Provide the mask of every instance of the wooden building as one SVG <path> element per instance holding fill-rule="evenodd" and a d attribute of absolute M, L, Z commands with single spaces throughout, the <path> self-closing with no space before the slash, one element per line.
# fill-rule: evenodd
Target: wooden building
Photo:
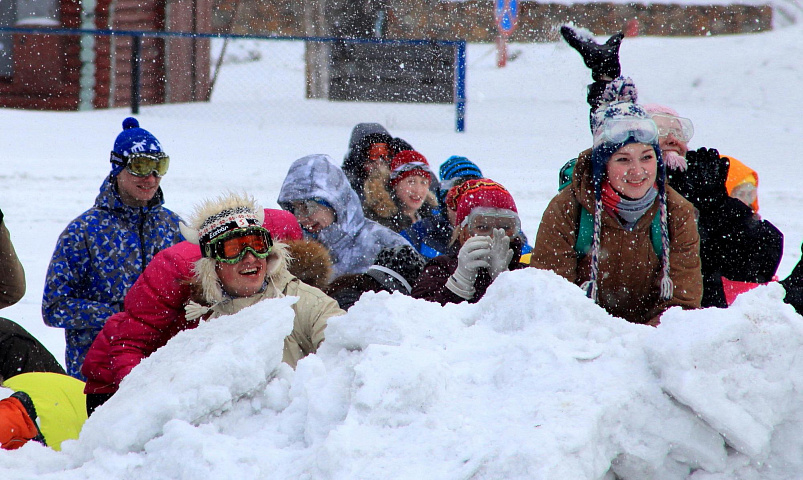
<path fill-rule="evenodd" d="M 69 110 L 130 106 L 132 86 L 132 36 L 22 34 L 0 35 L 0 106 L 32 109 Z M 7 0 L 0 9 L 0 25 L 25 28 L 58 28 L 62 29 L 196 32 L 210 32 L 212 0 Z M 208 100 L 210 61 L 209 40 L 186 38 L 143 38 L 141 42 L 140 85 L 140 105 Z"/>

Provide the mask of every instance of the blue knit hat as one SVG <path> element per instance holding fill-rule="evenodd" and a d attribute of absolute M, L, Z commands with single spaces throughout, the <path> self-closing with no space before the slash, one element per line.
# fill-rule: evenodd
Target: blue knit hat
<path fill-rule="evenodd" d="M 669 275 L 669 241 L 666 196 L 666 170 L 658 141 L 658 132 L 649 115 L 637 102 L 637 90 L 631 78 L 620 76 L 608 84 L 603 95 L 603 104 L 592 114 L 591 123 L 594 140 L 591 156 L 595 202 L 593 242 L 591 251 L 592 259 L 590 280 L 583 286 L 591 299 L 597 300 L 598 256 L 601 241 L 602 183 L 608 161 L 613 154 L 624 146 L 633 143 L 648 143 L 653 147 L 657 160 L 657 178 L 658 196 L 662 246 L 662 276 L 660 292 L 661 298 L 667 300 L 672 297 L 673 285 Z M 625 128 L 619 128 L 614 137 L 622 137 L 612 141 L 605 131 L 618 121 Z M 653 126 L 655 131 L 641 131 L 636 127 L 639 123 Z"/>
<path fill-rule="evenodd" d="M 478 166 L 465 157 L 455 155 L 448 158 L 439 168 L 440 186 L 438 194 L 439 203 L 443 208 L 446 195 L 453 186 L 456 179 L 469 179 L 484 178 L 482 173 Z"/>
<path fill-rule="evenodd" d="M 442 181 L 449 180 L 456 177 L 483 178 L 483 174 L 477 165 L 466 158 L 462 156 L 451 156 L 439 167 L 439 176 Z"/>
<path fill-rule="evenodd" d="M 125 168 L 126 162 L 126 158 L 132 153 L 163 153 L 160 142 L 151 133 L 144 129 L 140 128 L 139 123 L 134 117 L 128 117 L 122 122 L 123 130 L 116 138 L 110 158 L 112 165 L 111 175 L 116 176 Z"/>

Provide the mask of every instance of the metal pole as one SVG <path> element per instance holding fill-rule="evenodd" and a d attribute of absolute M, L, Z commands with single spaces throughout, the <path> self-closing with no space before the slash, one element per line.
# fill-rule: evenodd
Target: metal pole
<path fill-rule="evenodd" d="M 140 66 L 141 44 L 141 37 L 138 35 L 132 35 L 132 42 L 131 65 L 131 113 L 135 115 L 139 114 L 140 96 Z"/>
<path fill-rule="evenodd" d="M 456 111 L 456 132 L 464 132 L 465 128 L 466 78 L 466 41 L 460 41 L 457 45 L 456 52 L 457 62 L 455 75 L 456 75 L 455 97 Z"/>

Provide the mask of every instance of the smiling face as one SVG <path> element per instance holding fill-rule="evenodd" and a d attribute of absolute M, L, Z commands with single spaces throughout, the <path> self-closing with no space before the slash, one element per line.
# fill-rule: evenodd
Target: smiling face
<path fill-rule="evenodd" d="M 123 169 L 116 177 L 118 192 L 123 203 L 129 206 L 136 207 L 143 207 L 148 205 L 158 190 L 161 179 L 153 174 L 143 177 L 136 176 Z"/>
<path fill-rule="evenodd" d="M 251 296 L 257 293 L 262 289 L 267 273 L 267 258 L 260 259 L 248 251 L 240 262 L 234 264 L 230 264 L 219 262 L 216 263 L 216 272 L 221 282 L 222 288 L 227 294 L 233 297 L 246 297 Z"/>
<path fill-rule="evenodd" d="M 307 200 L 303 201 L 296 201 L 292 202 L 292 212 L 303 229 L 311 233 L 315 234 L 334 223 L 336 218 L 334 210 L 319 203 L 312 200 Z"/>
<path fill-rule="evenodd" d="M 393 187 L 395 195 L 398 199 L 404 213 L 408 215 L 412 215 L 420 209 L 424 202 L 429 191 L 430 181 L 426 176 L 418 175 L 411 175 L 402 179 Z"/>
<path fill-rule="evenodd" d="M 680 120 L 668 115 L 654 115 L 653 119 L 660 132 L 659 141 L 659 146 L 663 155 L 669 155 L 676 154 L 684 158 L 688 150 L 687 140 L 685 141 L 681 138 L 683 129 Z"/>
<path fill-rule="evenodd" d="M 606 167 L 607 178 L 612 188 L 621 195 L 630 199 L 638 199 L 643 197 L 655 183 L 657 176 L 657 158 L 652 145 L 641 143 L 632 143 L 622 147 L 611 156 Z"/>

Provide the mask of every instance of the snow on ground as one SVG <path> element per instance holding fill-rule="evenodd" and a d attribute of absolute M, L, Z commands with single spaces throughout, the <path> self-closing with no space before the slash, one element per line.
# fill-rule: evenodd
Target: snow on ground
<path fill-rule="evenodd" d="M 657 330 L 613 318 L 584 298 L 579 289 L 549 273 L 527 270 L 503 274 L 479 304 L 440 306 L 396 295 L 367 295 L 347 315 L 331 320 L 321 352 L 300 362 L 296 372 L 279 363 L 279 340 L 289 320 L 291 299 L 271 301 L 181 334 L 131 373 L 118 395 L 89 419 L 79 440 L 66 443 L 58 453 L 32 443 L 15 452 L 0 452 L 0 477 L 13 479 L 176 478 L 400 478 L 689 479 L 698 480 L 803 478 L 803 355 L 803 319 L 782 302 L 783 290 L 774 284 L 746 293 L 729 310 L 669 311 Z M 142 126 L 157 135 L 174 161 L 162 183 L 168 207 L 185 216 L 196 202 L 227 189 L 246 190 L 272 208 L 290 162 L 304 155 L 324 151 L 340 163 L 353 124 L 376 120 L 417 147 L 436 167 L 451 154 L 465 154 L 512 191 L 521 212 L 524 231 L 533 237 L 544 208 L 556 191 L 558 167 L 589 144 L 585 90 L 589 75 L 578 54 L 563 44 L 511 45 L 518 58 L 497 70 L 491 45 L 469 46 L 467 133 L 455 133 L 452 106 L 333 103 L 303 100 L 303 49 L 287 42 L 265 48 L 260 61 L 224 67 L 211 104 L 146 107 L 139 116 Z M 622 63 L 639 87 L 642 101 L 668 104 L 695 121 L 694 146 L 716 147 L 759 171 L 761 214 L 786 233 L 785 255 L 778 273 L 785 278 L 800 258 L 803 218 L 793 212 L 802 204 L 800 148 L 803 70 L 800 26 L 764 34 L 692 39 L 628 38 L 622 45 Z M 4 165 L 2 210 L 26 270 L 29 291 L 21 302 L 1 313 L 19 322 L 62 358 L 63 331 L 43 326 L 39 309 L 45 272 L 56 238 L 69 221 L 90 206 L 108 169 L 107 156 L 126 110 L 71 113 L 3 111 L 0 120 Z"/>

